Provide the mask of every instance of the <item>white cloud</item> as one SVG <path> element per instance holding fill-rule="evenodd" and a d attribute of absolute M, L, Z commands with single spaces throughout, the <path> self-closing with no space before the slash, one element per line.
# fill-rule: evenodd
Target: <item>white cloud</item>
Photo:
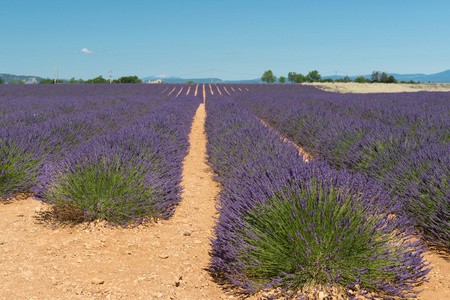
<path fill-rule="evenodd" d="M 92 54 L 96 54 L 96 52 L 91 50 L 89 50 L 86 48 L 82 48 L 81 51 L 75 51 L 75 53 L 81 53 Z"/>

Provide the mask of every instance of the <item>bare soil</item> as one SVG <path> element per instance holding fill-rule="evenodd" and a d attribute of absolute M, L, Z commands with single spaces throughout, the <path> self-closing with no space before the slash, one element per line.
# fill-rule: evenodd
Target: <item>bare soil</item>
<path fill-rule="evenodd" d="M 450 91 L 450 83 L 432 83 L 410 84 L 395 84 L 373 83 L 357 83 L 353 82 L 345 83 L 322 83 L 316 82 L 314 83 L 303 83 L 303 85 L 311 85 L 330 92 L 347 93 L 395 93 L 406 92 L 429 91 Z"/>

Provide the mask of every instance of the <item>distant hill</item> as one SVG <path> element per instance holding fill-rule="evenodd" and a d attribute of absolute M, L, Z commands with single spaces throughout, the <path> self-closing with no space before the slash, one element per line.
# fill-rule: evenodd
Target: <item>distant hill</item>
<path fill-rule="evenodd" d="M 37 76 L 18 75 L 8 74 L 0 74 L 0 76 L 4 81 L 6 83 L 13 81 L 23 81 L 27 84 L 38 84 L 40 80 L 44 79 L 44 78 Z"/>

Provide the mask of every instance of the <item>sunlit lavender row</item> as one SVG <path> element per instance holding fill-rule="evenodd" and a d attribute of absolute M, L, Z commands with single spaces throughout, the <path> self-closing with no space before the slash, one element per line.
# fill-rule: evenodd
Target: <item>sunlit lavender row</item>
<path fill-rule="evenodd" d="M 0 125 L 0 195 L 4 198 L 20 193 L 32 193 L 42 200 L 72 209 L 90 219 L 103 219 L 117 223 L 140 220 L 151 217 L 167 217 L 172 214 L 174 205 L 179 201 L 182 161 L 189 147 L 188 134 L 195 111 L 201 101 L 201 97 L 163 97 L 159 87 L 138 86 L 134 89 L 122 85 L 111 88 L 105 85 L 102 93 L 95 87 L 58 88 L 50 87 L 46 91 L 39 89 L 11 89 L 2 93 L 9 93 L 9 97 L 2 97 L 0 103 Z"/>
<path fill-rule="evenodd" d="M 267 88 L 257 89 L 252 93 L 235 95 L 235 100 L 249 108 L 262 119 L 311 153 L 327 160 L 336 170 L 343 167 L 356 171 L 361 171 L 368 177 L 378 180 L 385 190 L 389 191 L 393 200 L 402 203 L 402 208 L 395 213 L 405 213 L 415 220 L 416 227 L 421 229 L 429 242 L 450 248 L 450 92 L 428 92 L 385 94 L 341 94 L 311 91 L 309 86 L 286 89 L 279 87 L 268 90 Z"/>
<path fill-rule="evenodd" d="M 340 289 L 343 294 L 349 289 L 360 288 L 359 293 L 368 297 L 412 296 L 418 291 L 413 288 L 421 282 L 429 271 L 422 257 L 423 245 L 410 239 L 414 236 L 411 225 L 405 217 L 392 218 L 392 214 L 400 205 L 391 205 L 389 194 L 373 181 L 360 174 L 351 174 L 344 169 L 334 170 L 326 161 L 319 159 L 306 164 L 294 145 L 283 142 L 277 133 L 262 124 L 254 114 L 242 105 L 234 102 L 231 97 L 208 97 L 206 127 L 209 162 L 222 186 L 218 203 L 220 213 L 212 243 L 212 271 L 225 276 L 248 293 L 266 289 L 279 289 L 273 296 L 284 298 L 294 296 L 303 299 L 302 291 L 321 286 L 325 289 Z"/>

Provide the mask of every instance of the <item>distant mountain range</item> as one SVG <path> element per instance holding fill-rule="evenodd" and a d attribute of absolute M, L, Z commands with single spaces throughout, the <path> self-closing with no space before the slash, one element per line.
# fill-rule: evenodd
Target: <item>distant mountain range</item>
<path fill-rule="evenodd" d="M 44 79 L 44 78 L 37 76 L 18 75 L 8 74 L 1 74 L 0 72 L 0 76 L 4 81 L 6 83 L 13 81 L 17 82 L 18 81 L 23 81 L 27 84 L 38 84 L 40 80 Z"/>
<path fill-rule="evenodd" d="M 165 75 L 160 76 L 152 76 L 140 78 L 146 82 L 150 80 L 153 81 L 160 79 L 165 83 L 185 83 L 191 81 L 195 83 L 262 83 L 260 78 L 248 80 L 223 80 L 219 78 L 185 78 L 173 77 Z M 431 74 L 424 74 L 420 73 L 414 74 L 406 74 L 388 73 L 388 75 L 392 75 L 399 81 L 405 81 L 407 82 L 411 80 L 417 82 L 419 81 L 423 83 L 431 82 L 440 83 L 450 83 L 450 69 L 439 73 Z M 21 80 L 28 84 L 36 84 L 44 78 L 37 76 L 16 75 L 10 74 L 0 74 L 0 77 L 7 83 L 11 81 L 19 81 Z M 346 75 L 331 75 L 329 76 L 322 76 L 323 79 L 329 78 L 334 79 L 344 78 Z M 367 75 L 355 75 L 349 76 L 352 81 L 359 76 L 371 79 L 371 74 Z M 279 77 L 277 75 L 277 83 Z M 282 75 L 286 77 L 288 75 Z"/>

